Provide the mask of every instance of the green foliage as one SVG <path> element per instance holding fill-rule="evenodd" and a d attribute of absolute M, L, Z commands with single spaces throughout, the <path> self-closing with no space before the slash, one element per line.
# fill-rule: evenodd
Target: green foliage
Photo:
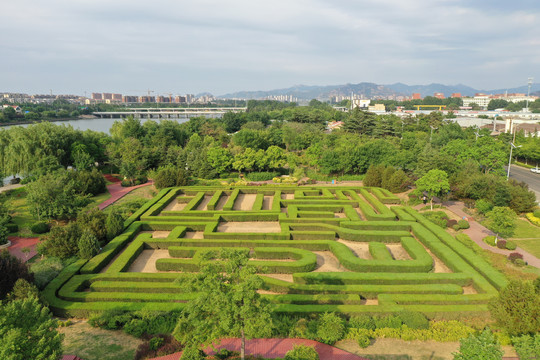
<path fill-rule="evenodd" d="M 496 237 L 494 236 L 487 236 L 483 238 L 483 241 L 487 244 L 494 247 L 496 246 Z"/>
<path fill-rule="evenodd" d="M 525 335 L 518 337 L 512 337 L 512 343 L 517 354 L 520 360 L 532 360 L 540 358 L 540 334 L 537 333 L 533 336 L 529 335 Z"/>
<path fill-rule="evenodd" d="M 433 210 L 433 197 L 442 195 L 449 191 L 450 187 L 448 180 L 448 176 L 446 172 L 441 170 L 433 169 L 428 172 L 421 178 L 416 181 L 417 188 L 414 192 L 418 195 L 420 195 L 425 192 L 426 192 L 431 201 L 431 210 Z"/>
<path fill-rule="evenodd" d="M 295 344 L 292 349 L 288 351 L 285 355 L 284 360 L 318 360 L 319 356 L 316 350 L 312 347 L 300 344 Z"/>
<path fill-rule="evenodd" d="M 98 240 L 94 234 L 88 231 L 83 231 L 78 241 L 78 256 L 82 259 L 89 259 L 93 257 L 98 253 L 100 249 Z"/>
<path fill-rule="evenodd" d="M 368 334 L 368 331 L 363 331 L 365 332 L 359 332 L 357 335 L 357 341 L 358 345 L 362 348 L 367 348 L 370 344 L 371 346 L 371 340 Z"/>
<path fill-rule="evenodd" d="M 429 329 L 429 321 L 423 313 L 417 312 L 408 311 L 404 311 L 399 313 L 399 317 L 404 325 L 405 325 L 412 329 Z"/>
<path fill-rule="evenodd" d="M 183 173 L 179 168 L 176 168 L 172 166 L 166 166 L 164 167 L 160 167 L 153 175 L 154 184 L 157 189 L 161 189 L 169 187 L 180 186 L 186 185 Z M 180 176 L 181 171 L 183 176 Z"/>
<path fill-rule="evenodd" d="M 507 241 L 506 244 L 506 249 L 509 250 L 515 250 L 517 248 L 517 244 L 515 242 L 511 241 Z"/>
<path fill-rule="evenodd" d="M 518 335 L 538 332 L 540 329 L 540 295 L 536 293 L 533 284 L 529 282 L 511 281 L 506 288 L 501 291 L 498 297 L 492 300 L 489 304 L 489 308 L 492 316 L 499 326 L 503 327 L 508 334 L 514 336 Z"/>
<path fill-rule="evenodd" d="M 74 187 L 77 193 L 84 195 L 90 195 L 94 196 L 103 193 L 107 191 L 106 182 L 101 172 L 94 168 L 90 171 L 86 170 L 78 171 L 71 171 L 68 173 L 74 184 Z"/>
<path fill-rule="evenodd" d="M 15 283 L 12 290 L 8 296 L 8 301 L 18 300 L 22 300 L 30 298 L 34 298 L 39 299 L 39 290 L 35 285 L 30 283 L 26 280 L 20 277 Z"/>
<path fill-rule="evenodd" d="M 52 175 L 44 175 L 36 181 L 27 185 L 27 201 L 30 207 L 31 212 L 38 220 L 51 218 L 58 219 L 68 219 L 73 217 L 85 206 L 89 203 L 88 196 L 78 193 L 77 185 L 74 181 L 70 180 L 66 173 L 59 173 Z"/>
<path fill-rule="evenodd" d="M 149 342 L 149 346 L 150 350 L 154 351 L 161 347 L 164 343 L 164 339 L 159 337 L 153 337 Z"/>
<path fill-rule="evenodd" d="M 458 220 L 458 225 L 460 228 L 461 229 L 469 229 L 470 227 L 470 225 L 468 221 L 463 219 L 459 219 L 461 220 Z"/>
<path fill-rule="evenodd" d="M 426 217 L 426 218 L 440 227 L 444 229 L 447 227 L 447 222 L 448 216 L 445 212 L 441 211 L 432 211 L 428 212 L 425 212 L 421 214 Z"/>
<path fill-rule="evenodd" d="M 365 314 L 361 314 L 353 316 L 349 320 L 349 327 L 362 329 L 373 330 L 376 328 L 375 322 L 373 318 L 369 315 Z"/>
<path fill-rule="evenodd" d="M 540 209 L 537 209 L 533 211 L 533 215 L 536 217 L 540 218 Z"/>
<path fill-rule="evenodd" d="M 489 212 L 493 209 L 493 204 L 492 204 L 488 201 L 484 199 L 480 199 L 475 202 L 476 209 L 477 209 L 479 213 L 483 214 L 487 214 Z"/>
<path fill-rule="evenodd" d="M 0 250 L 0 274 L 3 274 L 0 277 L 0 300 L 4 299 L 8 293 L 12 291 L 13 287 L 18 279 L 24 279 L 29 282 L 33 282 L 33 278 L 32 274 L 28 271 L 28 267 L 24 263 L 14 256 L 10 254 L 7 250 Z"/>
<path fill-rule="evenodd" d="M 382 315 L 384 316 L 380 316 L 374 317 L 375 324 L 377 329 L 386 328 L 400 328 L 402 324 L 402 321 L 399 316 L 393 315 Z"/>
<path fill-rule="evenodd" d="M 266 181 L 271 180 L 275 177 L 279 177 L 281 173 L 275 172 L 253 172 L 251 173 L 250 173 L 246 176 L 248 180 L 253 181 Z"/>
<path fill-rule="evenodd" d="M 78 241 L 81 235 L 81 230 L 79 226 L 76 222 L 72 222 L 64 226 L 56 226 L 52 228 L 49 234 L 44 237 L 43 244 L 45 255 L 57 257 L 61 259 L 65 259 L 77 255 L 79 250 L 78 245 Z"/>
<path fill-rule="evenodd" d="M 223 336 L 234 336 L 249 337 L 269 335 L 271 330 L 271 324 L 270 307 L 257 291 L 262 287 L 262 280 L 255 274 L 255 268 L 246 266 L 249 259 L 248 254 L 244 251 L 229 250 L 224 249 L 217 256 L 218 260 L 204 264 L 199 272 L 181 283 L 185 288 L 200 293 L 197 298 L 189 302 L 181 316 L 174 331 L 174 336 L 188 348 L 198 348 L 200 344 L 205 344 Z M 207 259 L 216 258 L 215 254 L 208 253 Z"/>
<path fill-rule="evenodd" d="M 63 263 L 59 258 L 53 257 L 47 257 L 42 260 L 31 265 L 30 270 L 34 275 L 34 282 L 38 288 L 38 289 L 43 290 L 47 284 L 57 276 L 61 272 L 64 267 Z"/>
<path fill-rule="evenodd" d="M 342 339 L 344 335 L 345 331 L 345 324 L 343 319 L 335 313 L 325 313 L 319 318 L 317 331 L 317 335 L 321 342 L 331 345 L 337 341 Z"/>
<path fill-rule="evenodd" d="M 363 182 L 364 186 L 379 187 L 383 186 L 382 185 L 382 179 L 384 171 L 386 167 L 383 165 L 370 165 L 366 173 L 366 175 Z"/>
<path fill-rule="evenodd" d="M 80 212 L 77 218 L 77 224 L 79 224 L 81 231 L 90 233 L 96 238 L 98 242 L 104 244 L 107 240 L 107 232 L 106 223 L 107 215 L 96 207 L 95 207 L 88 211 L 84 211 Z"/>
<path fill-rule="evenodd" d="M 42 234 L 46 233 L 50 230 L 49 225 L 48 223 L 44 222 L 37 222 L 33 224 L 30 229 L 34 234 Z"/>
<path fill-rule="evenodd" d="M 105 223 L 106 235 L 107 240 L 109 241 L 111 240 L 122 232 L 124 228 L 124 218 L 120 211 L 117 207 L 113 207 L 108 213 Z"/>
<path fill-rule="evenodd" d="M 460 340 L 460 345 L 459 352 L 453 354 L 454 356 L 454 360 L 469 360 L 474 359 L 497 360 L 502 360 L 503 352 L 500 345 L 489 328 L 487 328 L 478 335 L 470 335 L 468 338 Z"/>
<path fill-rule="evenodd" d="M 0 343 L 0 358 L 8 360 L 31 359 L 56 360 L 62 355 L 62 344 L 63 336 L 57 332 L 57 321 L 52 319 L 48 309 L 40 304 L 36 298 L 31 298 L 23 300 L 16 300 L 4 305 L 0 305 L 0 337 L 2 340 Z"/>
<path fill-rule="evenodd" d="M 507 207 L 501 207 L 495 206 L 492 211 L 486 214 L 488 220 L 487 224 L 488 228 L 498 234 L 504 237 L 510 237 L 512 236 L 516 226 L 515 219 L 516 221 L 516 215 L 514 211 Z"/>

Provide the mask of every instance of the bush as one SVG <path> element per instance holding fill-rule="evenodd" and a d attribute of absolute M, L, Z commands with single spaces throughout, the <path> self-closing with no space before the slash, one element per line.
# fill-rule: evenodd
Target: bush
<path fill-rule="evenodd" d="M 105 244 L 107 239 L 107 234 L 106 223 L 107 215 L 96 207 L 88 211 L 84 211 L 80 212 L 77 218 L 77 222 L 81 230 L 89 232 L 97 239 L 100 244 Z"/>
<path fill-rule="evenodd" d="M 84 194 L 89 194 L 94 196 L 103 193 L 107 190 L 104 176 L 95 168 L 90 171 L 85 170 L 79 171 L 73 171 L 69 172 L 70 176 L 74 181 L 77 192 Z"/>
<path fill-rule="evenodd" d="M 246 175 L 246 178 L 250 181 L 266 181 L 271 180 L 275 177 L 277 177 L 281 175 L 277 172 L 253 172 Z"/>
<path fill-rule="evenodd" d="M 376 327 L 374 320 L 371 316 L 365 314 L 361 314 L 351 317 L 349 320 L 349 327 L 361 329 L 374 330 Z"/>
<path fill-rule="evenodd" d="M 149 345 L 150 350 L 155 351 L 163 345 L 165 341 L 163 338 L 157 337 L 155 337 L 151 339 L 150 338 Z"/>
<path fill-rule="evenodd" d="M 430 211 L 422 213 L 426 218 L 440 227 L 444 229 L 446 228 L 448 216 L 442 211 Z"/>
<path fill-rule="evenodd" d="M 497 248 L 502 249 L 506 249 L 506 242 L 507 244 L 506 240 L 500 239 L 499 239 L 496 244 Z"/>
<path fill-rule="evenodd" d="M 386 328 L 392 328 L 397 329 L 401 327 L 402 323 L 402 321 L 399 316 L 393 315 L 388 315 L 384 316 L 374 317 L 375 324 L 377 329 Z"/>
<path fill-rule="evenodd" d="M 496 246 L 495 239 L 496 241 L 496 237 L 494 236 L 487 236 L 483 238 L 483 241 L 487 244 L 491 246 Z"/>
<path fill-rule="evenodd" d="M 93 233 L 88 231 L 84 231 L 78 241 L 78 256 L 82 259 L 90 259 L 99 253 L 100 249 L 98 240 Z"/>
<path fill-rule="evenodd" d="M 537 209 L 533 211 L 533 215 L 538 218 L 540 218 L 540 209 Z"/>
<path fill-rule="evenodd" d="M 8 233 L 15 233 L 19 231 L 19 228 L 17 224 L 11 223 L 7 223 L 6 225 L 5 223 L 6 230 L 7 228 Z"/>
<path fill-rule="evenodd" d="M 52 228 L 50 232 L 45 238 L 43 245 L 46 255 L 53 256 L 64 259 L 77 255 L 79 249 L 78 246 L 78 241 L 81 235 L 81 230 L 79 226 L 76 222 L 72 222 L 65 226 L 56 226 Z"/>
<path fill-rule="evenodd" d="M 49 232 L 50 229 L 48 224 L 45 222 L 37 222 L 32 225 L 30 229 L 34 234 L 43 234 Z"/>
<path fill-rule="evenodd" d="M 317 329 L 317 335 L 321 342 L 331 345 L 344 337 L 345 327 L 343 319 L 334 313 L 325 313 L 319 318 L 319 323 Z"/>
<path fill-rule="evenodd" d="M 287 360 L 318 360 L 319 356 L 316 350 L 312 347 L 300 344 L 294 344 L 293 349 L 287 352 L 284 359 Z"/>
<path fill-rule="evenodd" d="M 363 181 L 364 186 L 377 187 L 381 187 L 382 183 L 382 178 L 386 167 L 383 165 L 370 165 L 366 173 L 365 177 Z"/>
<path fill-rule="evenodd" d="M 454 228 L 454 226 L 458 224 L 457 220 L 452 219 L 448 219 L 446 222 L 446 227 L 450 228 Z M 458 228 L 459 230 L 459 225 Z"/>
<path fill-rule="evenodd" d="M 528 335 L 524 335 L 520 337 L 512 337 L 512 343 L 520 359 L 529 360 L 536 359 L 540 359 L 540 334 L 536 333 L 534 336 Z"/>
<path fill-rule="evenodd" d="M 493 209 L 493 204 L 488 201 L 484 199 L 480 199 L 476 201 L 475 205 L 478 212 L 482 214 L 486 214 Z"/>
<path fill-rule="evenodd" d="M 368 331 L 364 331 L 357 334 L 357 341 L 358 345 L 362 348 L 367 348 L 370 344 L 371 346 L 371 340 L 369 336 Z"/>
<path fill-rule="evenodd" d="M 457 224 L 456 224 L 452 226 L 452 229 L 456 231 L 457 231 L 461 230 L 460 226 Z"/>
<path fill-rule="evenodd" d="M 122 328 L 125 324 L 131 320 L 131 315 L 123 311 L 115 310 L 107 310 L 103 312 L 103 313 L 91 316 L 88 321 L 91 326 L 96 327 L 102 328 L 108 330 L 118 330 Z"/>
<path fill-rule="evenodd" d="M 517 244 L 515 242 L 511 241 L 506 241 L 506 249 L 509 250 L 515 250 L 517 248 Z"/>
<path fill-rule="evenodd" d="M 125 179 L 121 181 L 121 186 L 124 187 L 131 187 L 132 185 L 130 181 Z"/>
<path fill-rule="evenodd" d="M 12 290 L 8 296 L 8 301 L 28 299 L 29 298 L 34 298 L 39 299 L 39 291 L 35 285 L 30 283 L 26 279 L 19 278 L 15 283 Z"/>
<path fill-rule="evenodd" d="M 177 169 L 172 166 L 165 166 L 167 167 L 162 167 L 157 170 L 153 175 L 154 184 L 157 189 L 160 189 L 170 187 L 175 187 L 178 173 Z"/>
<path fill-rule="evenodd" d="M 405 325 L 412 329 L 429 329 L 429 321 L 423 313 L 417 312 L 408 311 L 404 311 L 399 313 L 399 317 L 404 325 Z"/>
<path fill-rule="evenodd" d="M 117 207 L 113 207 L 109 212 L 105 221 L 106 236 L 108 241 L 112 240 L 115 237 L 122 233 L 124 226 L 124 218 L 120 211 Z"/>
<path fill-rule="evenodd" d="M 468 221 L 466 220 L 462 219 L 458 221 L 458 225 L 460 226 L 460 229 L 469 229 L 470 227 L 470 225 Z"/>
<path fill-rule="evenodd" d="M 29 282 L 33 282 L 33 275 L 29 272 L 28 268 L 25 263 L 9 253 L 7 250 L 2 250 L 0 253 L 0 300 L 4 299 L 8 293 L 12 291 L 14 285 L 18 279 L 24 279 Z"/>
<path fill-rule="evenodd" d="M 516 260 L 523 260 L 523 255 L 519 253 L 515 252 L 508 255 L 508 260 L 509 260 L 514 263 L 515 263 Z"/>

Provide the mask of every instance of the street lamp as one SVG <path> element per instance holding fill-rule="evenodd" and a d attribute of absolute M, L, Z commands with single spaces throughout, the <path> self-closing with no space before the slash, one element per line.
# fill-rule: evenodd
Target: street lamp
<path fill-rule="evenodd" d="M 477 129 L 475 133 L 474 133 L 476 138 L 475 139 L 476 143 L 478 138 L 479 137 L 485 136 L 483 134 L 479 134 L 479 132 Z"/>
<path fill-rule="evenodd" d="M 511 163 L 512 155 L 513 148 L 520 148 L 522 145 L 517 146 L 513 144 L 515 143 L 510 142 L 511 147 L 510 150 L 511 150 L 510 153 L 509 162 L 507 172 L 507 180 L 509 179 Z"/>
<path fill-rule="evenodd" d="M 526 102 L 526 110 L 528 113 L 529 109 L 529 99 L 531 86 L 533 82 L 533 78 L 531 77 L 532 78 L 528 78 L 528 90 Z"/>

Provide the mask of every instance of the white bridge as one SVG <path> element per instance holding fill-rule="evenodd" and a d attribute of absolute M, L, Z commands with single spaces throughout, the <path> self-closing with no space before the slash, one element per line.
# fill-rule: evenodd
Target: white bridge
<path fill-rule="evenodd" d="M 126 109 L 118 111 L 93 112 L 94 116 L 102 118 L 124 118 L 128 116 L 132 116 L 136 118 L 155 118 L 159 119 L 163 118 L 167 119 L 172 118 L 187 118 L 203 116 L 210 118 L 221 118 L 225 113 L 230 112 L 238 113 L 247 111 L 247 107 L 224 107 L 222 108 L 140 108 Z"/>

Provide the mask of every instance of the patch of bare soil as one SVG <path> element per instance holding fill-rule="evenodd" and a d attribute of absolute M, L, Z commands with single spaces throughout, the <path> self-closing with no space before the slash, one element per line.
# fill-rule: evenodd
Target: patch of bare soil
<path fill-rule="evenodd" d="M 387 249 L 391 252 L 390 253 L 395 260 L 411 260 L 410 256 L 401 244 L 386 244 Z"/>
<path fill-rule="evenodd" d="M 233 210 L 238 210 L 247 211 L 252 210 L 256 197 L 256 194 L 239 194 L 235 200 L 234 207 L 233 205 Z"/>
<path fill-rule="evenodd" d="M 281 232 L 281 228 L 279 222 L 225 222 L 219 224 L 217 230 L 219 232 L 247 233 L 276 233 Z"/>
<path fill-rule="evenodd" d="M 204 238 L 203 233 L 202 231 L 191 231 L 185 233 L 184 238 L 191 239 L 202 239 Z"/>
<path fill-rule="evenodd" d="M 474 287 L 475 286 L 466 286 L 464 287 L 463 288 L 463 294 L 476 294 L 478 293 Z"/>
<path fill-rule="evenodd" d="M 173 199 L 163 210 L 170 211 L 180 211 L 184 209 L 187 204 L 185 203 L 178 203 L 178 202 L 177 198 Z"/>
<path fill-rule="evenodd" d="M 280 208 L 280 212 L 283 213 L 287 213 L 287 208 Z"/>
<path fill-rule="evenodd" d="M 435 273 L 452 273 L 452 270 L 447 267 L 442 260 L 441 260 L 436 256 L 428 249 L 424 246 L 424 247 L 428 253 L 432 258 L 434 262 L 434 266 L 433 271 Z"/>
<path fill-rule="evenodd" d="M 360 356 L 369 355 L 373 358 L 377 356 L 390 358 L 408 355 L 410 360 L 451 360 L 455 357 L 451 354 L 459 350 L 459 342 L 450 342 L 422 341 L 417 340 L 411 341 L 405 341 L 400 339 L 380 338 L 373 341 L 371 345 L 364 349 L 360 348 L 357 342 L 353 340 L 343 340 L 338 342 L 333 346 Z M 515 357 L 516 353 L 511 346 L 503 346 L 504 357 Z"/>
<path fill-rule="evenodd" d="M 369 251 L 369 243 L 365 242 L 357 242 L 340 239 L 336 240 L 345 245 L 351 249 L 352 251 L 358 258 L 370 260 L 373 259 Z"/>
<path fill-rule="evenodd" d="M 351 271 L 347 269 L 340 264 L 339 260 L 335 257 L 333 253 L 329 251 L 315 251 L 312 253 L 316 254 L 317 260 L 317 267 L 313 272 L 348 272 Z"/>
<path fill-rule="evenodd" d="M 378 305 L 378 299 L 367 299 L 362 301 L 362 305 L 367 305 L 369 306 L 374 305 Z"/>
<path fill-rule="evenodd" d="M 207 211 L 207 206 L 210 201 L 212 197 L 211 195 L 205 195 L 204 197 L 195 210 Z"/>
<path fill-rule="evenodd" d="M 166 258 L 171 258 L 167 249 L 159 249 L 157 250 L 143 250 L 141 254 L 137 258 L 131 265 L 128 270 L 128 272 L 154 273 L 163 272 L 157 270 L 155 264 L 157 259 Z"/>
<path fill-rule="evenodd" d="M 357 213 L 361 220 L 365 221 L 366 219 L 363 214 L 357 206 L 355 209 L 354 207 L 354 209 Z M 350 196 L 349 197 L 350 199 Z"/>
<path fill-rule="evenodd" d="M 113 258 L 100 272 L 101 273 L 105 273 L 108 269 L 127 248 L 128 247 L 130 243 L 129 243 L 116 255 Z M 148 233 L 153 233 L 153 231 L 140 231 L 135 238 L 136 240 L 141 234 Z"/>
<path fill-rule="evenodd" d="M 282 199 L 290 200 L 294 199 L 294 194 L 290 193 L 282 193 L 281 196 Z"/>
<path fill-rule="evenodd" d="M 287 293 L 283 293 L 264 290 L 257 290 L 258 293 L 262 295 L 283 295 Z"/>
<path fill-rule="evenodd" d="M 225 205 L 229 198 L 229 195 L 227 195 L 224 193 L 222 193 L 217 203 L 216 202 L 215 210 L 223 210 L 224 205 Z"/>
<path fill-rule="evenodd" d="M 159 238 L 167 238 L 169 235 L 171 231 L 153 231 L 152 234 L 152 238 L 156 239 Z"/>
<path fill-rule="evenodd" d="M 335 218 L 346 218 L 346 217 L 345 213 L 334 213 Z"/>
<path fill-rule="evenodd" d="M 260 274 L 271 278 L 272 278 L 289 282 L 293 283 L 293 275 L 291 274 Z"/>
<path fill-rule="evenodd" d="M 263 201 L 262 211 L 263 210 L 270 210 L 273 202 L 274 196 L 264 196 Z"/>

